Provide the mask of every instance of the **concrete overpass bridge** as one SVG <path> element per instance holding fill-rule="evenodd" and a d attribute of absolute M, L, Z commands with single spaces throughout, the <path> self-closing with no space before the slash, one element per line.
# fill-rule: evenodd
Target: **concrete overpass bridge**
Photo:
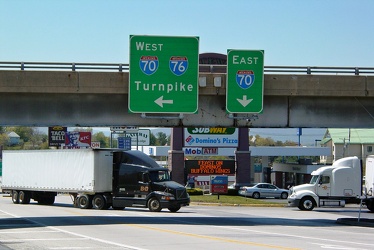
<path fill-rule="evenodd" d="M 25 126 L 109 126 L 174 127 L 169 155 L 169 161 L 173 171 L 173 180 L 184 183 L 183 127 L 239 127 L 239 145 L 235 152 L 236 160 L 236 182 L 245 184 L 253 181 L 253 170 L 250 166 L 250 151 L 248 151 L 248 128 L 255 127 L 289 128 L 294 127 L 314 128 L 319 127 L 352 128 L 374 128 L 374 68 L 338 67 L 265 67 L 264 86 L 264 105 L 263 112 L 259 114 L 227 114 L 225 106 L 226 66 L 210 65 L 200 65 L 199 76 L 202 80 L 199 89 L 198 114 L 144 114 L 128 112 L 128 85 L 129 79 L 128 64 L 80 64 L 58 63 L 28 63 L 0 62 L 0 126 L 20 125 Z"/>
<path fill-rule="evenodd" d="M 128 112 L 128 83 L 129 77 L 128 64 L 60 63 L 40 63 L 0 62 L 0 125 L 5 126 L 17 125 L 30 126 L 50 126 L 54 125 L 73 126 L 136 126 L 149 127 L 153 126 L 172 127 L 205 126 L 290 128 L 295 127 L 314 128 L 319 127 L 364 128 L 372 128 L 374 124 L 374 68 L 344 67 L 281 67 L 265 66 L 264 83 L 264 105 L 263 112 L 259 114 L 228 114 L 225 109 L 226 81 L 226 66 L 214 65 L 200 65 L 199 77 L 206 80 L 206 84 L 200 84 L 198 114 L 141 114 Z"/>

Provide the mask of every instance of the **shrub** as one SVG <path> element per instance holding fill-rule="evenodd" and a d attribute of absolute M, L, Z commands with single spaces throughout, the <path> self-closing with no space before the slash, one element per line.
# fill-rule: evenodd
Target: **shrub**
<path fill-rule="evenodd" d="M 238 190 L 232 189 L 228 189 L 228 191 L 227 195 L 234 196 L 238 196 Z"/>
<path fill-rule="evenodd" d="M 188 194 L 191 195 L 203 195 L 203 190 L 199 188 L 189 188 L 191 189 L 187 189 Z"/>
<path fill-rule="evenodd" d="M 187 191 L 190 196 L 193 195 L 202 195 L 207 193 L 208 192 L 203 193 L 205 192 L 201 189 L 199 188 L 187 188 Z M 238 190 L 230 189 L 228 189 L 228 193 L 225 195 L 232 196 L 238 196 Z M 208 193 L 209 195 L 209 190 Z"/>

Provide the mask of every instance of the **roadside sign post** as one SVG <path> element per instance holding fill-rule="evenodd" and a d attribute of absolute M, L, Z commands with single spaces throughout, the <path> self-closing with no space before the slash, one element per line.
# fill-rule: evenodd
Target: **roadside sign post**
<path fill-rule="evenodd" d="M 264 63 L 264 50 L 228 50 L 227 57 L 226 103 L 226 111 L 229 113 L 260 113 L 263 109 Z"/>
<path fill-rule="evenodd" d="M 129 96 L 129 100 L 128 104 L 129 112 L 136 113 L 196 113 L 198 108 L 198 81 L 199 37 L 176 37 L 154 36 L 130 36 Z"/>
<path fill-rule="evenodd" d="M 217 194 L 219 200 L 219 194 L 227 194 L 228 190 L 228 176 L 226 175 L 211 175 L 210 178 L 210 193 L 213 194 Z"/>

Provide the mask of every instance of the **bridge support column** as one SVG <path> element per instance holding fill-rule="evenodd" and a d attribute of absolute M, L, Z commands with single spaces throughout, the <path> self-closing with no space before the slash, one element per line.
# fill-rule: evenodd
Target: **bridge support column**
<path fill-rule="evenodd" d="M 171 150 L 168 151 L 168 159 L 169 165 L 171 168 L 172 176 L 172 180 L 181 184 L 184 185 L 186 184 L 185 176 L 184 163 L 184 153 L 182 149 L 183 149 L 183 131 L 184 131 L 183 127 L 174 127 L 176 128 L 172 128 L 171 139 Z"/>
<path fill-rule="evenodd" d="M 237 151 L 235 152 L 236 162 L 236 184 L 239 185 L 246 185 L 252 182 L 253 182 L 253 176 L 251 176 L 251 155 L 249 149 L 249 132 L 248 128 L 239 128 L 239 143 Z"/>

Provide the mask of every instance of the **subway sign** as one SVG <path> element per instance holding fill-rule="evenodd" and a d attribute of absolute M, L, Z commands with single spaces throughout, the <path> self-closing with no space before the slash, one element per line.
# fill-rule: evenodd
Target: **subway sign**
<path fill-rule="evenodd" d="M 189 147 L 238 147 L 238 141 L 239 143 L 238 134 L 238 129 L 234 128 L 212 127 L 210 128 L 185 128 L 184 133 L 184 146 Z"/>

